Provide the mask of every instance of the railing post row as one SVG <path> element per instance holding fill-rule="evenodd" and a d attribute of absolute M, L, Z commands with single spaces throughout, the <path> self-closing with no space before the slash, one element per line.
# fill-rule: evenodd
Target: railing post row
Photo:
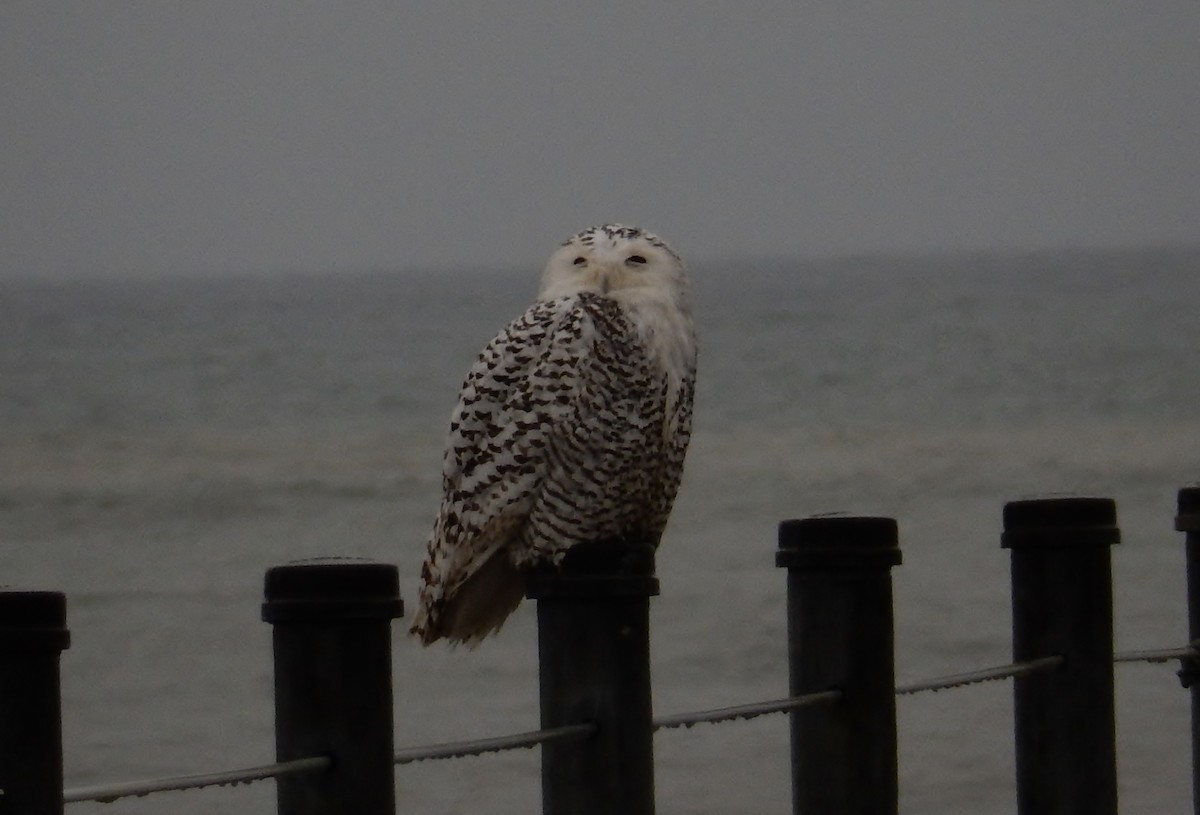
<path fill-rule="evenodd" d="M 791 696 L 836 689 L 842 696 L 833 704 L 807 706 L 791 712 L 793 811 L 799 815 L 894 815 L 898 809 L 897 749 L 891 568 L 901 562 L 896 521 L 888 517 L 822 516 L 781 522 L 776 565 L 787 568 L 787 605 Z"/>
<path fill-rule="evenodd" d="M 33 815 L 60 815 L 63 811 L 63 782 L 60 671 L 60 654 L 69 644 L 69 633 L 66 627 L 66 601 L 61 592 L 0 591 L 0 811 Z"/>
<path fill-rule="evenodd" d="M 658 593 L 653 546 L 615 543 L 580 544 L 569 549 L 558 566 L 539 567 L 529 577 L 528 596 L 537 601 L 541 726 L 547 728 L 589 722 L 596 726 L 597 733 L 589 739 L 549 742 L 542 746 L 543 815 L 652 815 L 655 808 L 649 646 L 649 598 Z"/>
<path fill-rule="evenodd" d="M 1065 660 L 1057 669 L 1015 677 L 1014 689 L 1017 801 L 1019 815 L 1115 815 L 1117 806 L 1113 657 L 1111 546 L 1119 541 L 1115 502 L 1105 498 L 1066 497 L 1015 501 L 1005 505 L 1002 546 L 1011 552 L 1013 655 L 1015 663 L 1059 655 Z"/>
<path fill-rule="evenodd" d="M 395 815 L 391 642 L 390 621 L 403 614 L 396 566 L 379 563 L 330 559 L 300 562 L 271 568 L 266 574 L 263 619 L 273 625 L 277 760 L 281 762 L 319 756 L 330 756 L 333 767 L 322 773 L 288 775 L 276 779 L 279 815 Z"/>
<path fill-rule="evenodd" d="M 1177 500 L 1176 530 L 1185 532 L 1189 641 L 1195 643 L 1200 637 L 1200 485 L 1179 489 Z M 1180 678 L 1191 693 L 1191 712 L 1193 807 L 1195 815 L 1200 815 L 1200 660 L 1193 658 L 1184 660 Z"/>

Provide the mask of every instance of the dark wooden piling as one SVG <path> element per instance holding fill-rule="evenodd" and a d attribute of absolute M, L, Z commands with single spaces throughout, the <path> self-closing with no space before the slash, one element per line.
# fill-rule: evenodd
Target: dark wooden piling
<path fill-rule="evenodd" d="M 283 776 L 277 780 L 279 815 L 395 815 L 392 685 L 390 620 L 403 615 L 396 566 L 360 561 L 327 560 L 296 563 L 272 568 L 266 573 L 263 618 L 273 626 L 277 758 L 279 762 L 318 756 L 330 756 L 333 766 L 326 772 Z"/>
<path fill-rule="evenodd" d="M 541 727 L 546 728 L 589 722 L 597 727 L 596 735 L 584 740 L 551 742 L 542 746 L 543 815 L 651 815 L 655 810 L 654 791 L 652 713 L 649 658 L 649 598 L 658 594 L 658 582 L 654 575 L 654 547 L 611 543 L 573 546 L 558 567 L 542 566 L 531 575 L 527 595 L 537 601 L 540 681 Z"/>
<path fill-rule="evenodd" d="M 1016 663 L 1058 655 L 1065 661 L 1056 669 L 1016 677 L 1014 682 L 1017 800 L 1019 815 L 1115 815 L 1117 807 L 1113 658 L 1111 546 L 1119 541 L 1115 502 L 1105 498 L 1069 497 L 1016 501 L 1005 505 L 1002 545 L 1011 551 L 1013 622 L 1013 658 Z"/>
<path fill-rule="evenodd" d="M 64 594 L 54 592 L 10 591 L 0 591 L 0 811 L 30 815 L 60 815 L 63 811 L 63 778 L 60 679 L 60 655 L 69 644 Z"/>
<path fill-rule="evenodd" d="M 1200 638 L 1200 486 L 1191 486 L 1179 490 L 1177 498 L 1177 514 L 1175 518 L 1175 528 L 1185 533 L 1189 641 L 1194 645 Z M 1193 657 L 1183 661 L 1180 677 L 1185 687 L 1190 688 L 1191 706 L 1193 808 L 1196 815 L 1200 815 L 1200 660 Z"/>
<path fill-rule="evenodd" d="M 793 812 L 807 815 L 894 815 L 898 810 L 897 748 L 891 568 L 901 562 L 896 521 L 892 518 L 823 516 L 782 522 L 776 565 L 787 568 L 790 693 L 794 696 L 836 689 L 843 695 L 835 704 L 806 706 L 791 712 Z"/>

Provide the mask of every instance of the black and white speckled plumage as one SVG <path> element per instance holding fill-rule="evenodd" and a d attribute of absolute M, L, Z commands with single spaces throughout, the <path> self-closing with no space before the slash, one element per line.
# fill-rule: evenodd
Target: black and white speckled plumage
<path fill-rule="evenodd" d="M 486 346 L 468 374 L 452 417 L 443 473 L 443 499 L 423 567 L 420 608 L 411 631 L 427 644 L 441 638 L 473 644 L 498 628 L 524 596 L 524 569 L 531 563 L 555 559 L 575 543 L 621 539 L 659 541 L 678 488 L 690 434 L 696 353 L 683 262 L 661 239 L 635 227 L 608 225 L 579 233 L 560 247 L 547 264 L 539 299 Z"/>

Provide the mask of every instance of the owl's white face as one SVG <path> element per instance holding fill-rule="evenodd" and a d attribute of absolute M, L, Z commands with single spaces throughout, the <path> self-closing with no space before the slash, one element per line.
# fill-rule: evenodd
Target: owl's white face
<path fill-rule="evenodd" d="M 622 300 L 650 299 L 671 301 L 681 308 L 684 304 L 687 284 L 683 262 L 662 239 L 637 227 L 607 224 L 580 232 L 562 245 L 549 259 L 543 276 L 539 299 L 549 299 L 587 292 Z"/>

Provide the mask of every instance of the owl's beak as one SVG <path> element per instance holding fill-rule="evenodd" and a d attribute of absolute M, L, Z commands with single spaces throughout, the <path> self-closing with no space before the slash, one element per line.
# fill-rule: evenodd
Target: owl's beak
<path fill-rule="evenodd" d="M 602 267 L 597 272 L 595 282 L 601 294 L 608 294 L 612 286 L 612 270 Z"/>

